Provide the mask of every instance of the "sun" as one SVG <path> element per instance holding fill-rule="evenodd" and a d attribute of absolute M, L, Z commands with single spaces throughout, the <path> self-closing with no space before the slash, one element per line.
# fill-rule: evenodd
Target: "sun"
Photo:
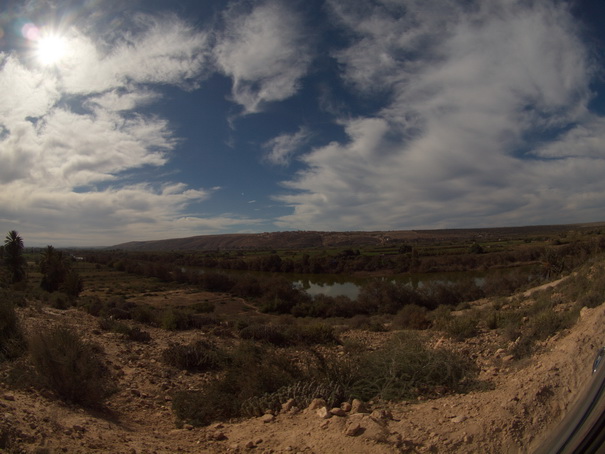
<path fill-rule="evenodd" d="M 41 36 L 36 44 L 36 55 L 39 62 L 45 66 L 54 65 L 60 62 L 65 57 L 67 50 L 67 43 L 66 39 L 58 35 L 47 35 L 45 36 Z"/>

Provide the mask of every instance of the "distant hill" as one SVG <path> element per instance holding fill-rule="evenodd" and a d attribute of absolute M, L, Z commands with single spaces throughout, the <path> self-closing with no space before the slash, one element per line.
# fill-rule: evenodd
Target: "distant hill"
<path fill-rule="evenodd" d="M 234 234 L 204 235 L 185 238 L 129 242 L 116 245 L 110 248 L 131 251 L 203 251 L 216 250 L 291 249 L 342 247 L 359 247 L 371 245 L 384 245 L 394 242 L 413 242 L 427 240 L 456 240 L 467 239 L 471 241 L 495 241 L 499 239 L 553 234 L 576 230 L 605 229 L 605 222 L 597 223 L 514 227 L 459 229 L 381 231 L 367 232 L 359 231 L 345 232 L 295 231 L 248 234 Z"/>

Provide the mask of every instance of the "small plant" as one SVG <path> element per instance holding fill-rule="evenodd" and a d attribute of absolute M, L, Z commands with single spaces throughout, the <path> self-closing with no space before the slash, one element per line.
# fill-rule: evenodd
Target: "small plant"
<path fill-rule="evenodd" d="M 88 343 L 83 342 L 77 334 L 67 327 L 59 326 L 38 332 L 29 341 L 29 350 L 32 363 L 41 381 L 61 398 L 67 401 L 90 407 L 99 407 L 113 390 L 109 380 L 108 370 L 104 366 L 99 356 L 98 348 Z"/>
<path fill-rule="evenodd" d="M 185 345 L 173 344 L 163 351 L 162 357 L 165 363 L 182 370 L 186 370 L 196 372 L 203 372 L 218 369 L 227 363 L 228 358 L 226 354 L 210 344 L 201 340 L 189 345 Z"/>

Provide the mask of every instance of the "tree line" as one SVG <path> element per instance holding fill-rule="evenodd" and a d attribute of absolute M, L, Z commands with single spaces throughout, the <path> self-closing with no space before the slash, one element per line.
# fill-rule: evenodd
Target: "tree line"
<path fill-rule="evenodd" d="M 39 286 L 44 290 L 50 292 L 61 291 L 71 297 L 77 297 L 83 288 L 82 279 L 72 265 L 72 260 L 70 256 L 48 244 L 42 252 L 37 267 L 42 276 Z M 25 249 L 23 239 L 16 230 L 11 230 L 7 234 L 3 245 L 0 249 L 0 256 L 3 266 L 0 275 L 0 285 L 4 286 L 25 284 L 28 279 L 28 265 L 25 255 Z"/>

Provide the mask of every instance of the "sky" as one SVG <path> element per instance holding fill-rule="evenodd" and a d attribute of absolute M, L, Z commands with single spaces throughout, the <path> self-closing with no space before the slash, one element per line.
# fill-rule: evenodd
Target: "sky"
<path fill-rule="evenodd" d="M 173 238 L 210 234 L 302 230 L 349 231 L 428 229 L 558 224 L 605 221 L 605 2 L 599 0 L 90 0 L 3 0 L 0 6 L 0 231 L 18 230 L 27 246 L 108 246 L 128 241 Z"/>

